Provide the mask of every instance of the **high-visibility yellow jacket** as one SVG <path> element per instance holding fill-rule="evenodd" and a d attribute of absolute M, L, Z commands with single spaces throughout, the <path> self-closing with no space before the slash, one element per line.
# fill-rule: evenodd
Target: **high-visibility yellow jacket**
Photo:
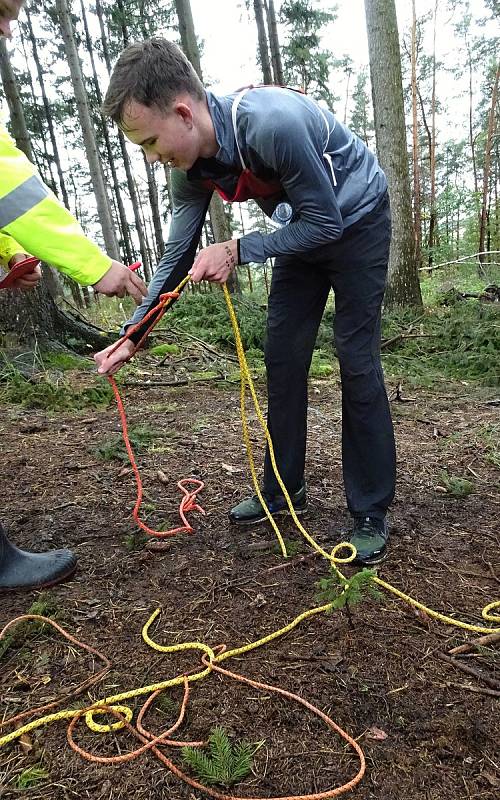
<path fill-rule="evenodd" d="M 0 264 L 6 266 L 14 253 L 27 253 L 47 262 L 84 285 L 91 285 L 99 281 L 111 266 L 111 259 L 86 237 L 79 224 L 41 180 L 32 164 L 16 146 L 4 125 L 0 123 Z"/>

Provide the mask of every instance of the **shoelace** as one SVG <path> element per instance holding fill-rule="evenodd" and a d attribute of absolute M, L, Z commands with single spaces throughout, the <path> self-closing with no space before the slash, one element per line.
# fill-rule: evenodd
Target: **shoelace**
<path fill-rule="evenodd" d="M 378 527 L 376 523 L 371 517 L 367 516 L 363 517 L 356 517 L 356 524 L 362 523 L 356 529 L 356 534 L 365 534 L 370 537 L 375 537 L 373 536 L 379 535 L 385 539 L 384 530 Z"/>

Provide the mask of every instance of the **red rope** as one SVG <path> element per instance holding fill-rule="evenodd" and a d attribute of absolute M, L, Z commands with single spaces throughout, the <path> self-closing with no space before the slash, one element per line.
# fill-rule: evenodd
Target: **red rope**
<path fill-rule="evenodd" d="M 183 525 L 166 531 L 158 531 L 151 528 L 139 518 L 139 512 L 143 499 L 143 485 L 129 436 L 125 408 L 115 380 L 112 375 L 107 377 L 112 388 L 118 408 L 124 441 L 129 460 L 134 473 L 137 489 L 137 497 L 132 516 L 140 528 L 151 536 L 160 539 L 168 538 L 182 532 L 192 533 L 194 530 L 187 520 L 185 515 L 189 512 L 195 510 L 205 515 L 204 509 L 196 502 L 196 495 L 204 488 L 204 484 L 201 480 L 194 478 L 183 478 L 177 484 L 183 495 L 179 508 L 179 512 Z M 130 327 L 126 333 L 109 352 L 109 356 L 115 351 L 153 316 L 158 312 L 157 316 L 148 327 L 135 347 L 132 356 L 136 353 L 151 331 L 162 318 L 172 299 L 176 299 L 179 295 L 178 291 L 164 293 L 160 297 L 160 301 L 154 308 L 150 310 L 140 322 Z M 190 484 L 194 484 L 195 488 L 190 490 L 186 487 Z"/>

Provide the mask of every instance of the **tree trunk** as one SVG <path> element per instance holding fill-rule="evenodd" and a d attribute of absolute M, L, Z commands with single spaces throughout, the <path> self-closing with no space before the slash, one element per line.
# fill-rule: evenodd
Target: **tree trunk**
<path fill-rule="evenodd" d="M 202 80 L 202 73 L 199 49 L 196 38 L 192 13 L 189 0 L 175 0 L 175 7 L 179 24 L 179 31 L 183 50 L 201 80 Z"/>
<path fill-rule="evenodd" d="M 145 168 L 146 172 L 148 189 L 148 194 L 151 208 L 157 259 L 161 258 L 165 248 L 162 229 L 162 221 L 160 215 L 158 197 L 158 188 L 153 170 L 151 166 L 148 162 L 144 154 L 143 155 Z"/>
<path fill-rule="evenodd" d="M 19 31 L 19 38 L 24 60 L 25 69 L 24 70 L 31 95 L 28 99 L 22 99 L 23 109 L 27 103 L 33 116 L 29 132 L 31 143 L 35 138 L 40 142 L 43 152 L 42 160 L 38 155 L 36 149 L 32 147 L 33 151 L 34 163 L 40 176 L 44 182 L 57 196 L 59 189 L 55 180 L 52 167 L 52 157 L 48 150 L 44 127 L 45 119 L 42 115 L 37 99 L 31 71 L 31 56 L 28 57 L 26 46 L 27 42 L 24 34 L 22 26 Z"/>
<path fill-rule="evenodd" d="M 263 0 L 266 6 L 268 27 L 271 59 L 274 77 L 274 83 L 280 86 L 284 86 L 284 79 L 280 48 L 278 36 L 276 14 L 273 0 Z"/>
<path fill-rule="evenodd" d="M 495 115 L 497 102 L 500 73 L 500 62 L 496 70 L 492 92 L 492 97 L 488 120 L 487 136 L 485 146 L 483 177 L 482 202 L 479 232 L 479 253 L 483 253 L 485 246 L 485 242 L 488 218 L 488 204 L 490 173 L 491 153 L 495 129 Z M 479 260 L 482 265 L 485 256 L 480 254 Z"/>
<path fill-rule="evenodd" d="M 96 350 L 112 343 L 114 337 L 105 335 L 93 326 L 87 324 L 73 315 L 65 313 L 59 309 L 49 291 L 47 283 L 44 279 L 36 289 L 28 292 L 4 290 L 0 291 L 0 334 L 13 333 L 18 340 L 24 343 L 51 343 L 64 344 L 70 339 L 82 341 L 82 350 L 87 344 Z"/>
<path fill-rule="evenodd" d="M 433 37 L 432 74 L 431 122 L 431 133 L 429 159 L 430 165 L 430 200 L 428 246 L 428 264 L 430 268 L 434 260 L 434 248 L 436 244 L 436 227 L 437 223 L 436 200 L 436 43 L 438 0 L 435 0 L 434 14 Z"/>
<path fill-rule="evenodd" d="M 418 129 L 417 99 L 416 56 L 416 19 L 415 0 L 412 0 L 411 55 L 411 74 L 412 96 L 412 127 L 413 145 L 412 156 L 413 160 L 414 222 L 415 256 L 417 267 L 421 262 L 421 200 L 419 134 Z"/>
<path fill-rule="evenodd" d="M 264 84 L 269 85 L 273 83 L 270 62 L 266 28 L 264 19 L 263 0 L 253 0 L 255 18 L 257 26 L 258 38 L 259 57 L 262 70 Z"/>
<path fill-rule="evenodd" d="M 126 147 L 125 137 L 120 129 L 118 129 L 118 136 L 127 180 L 127 184 L 131 200 L 133 210 L 135 225 L 139 242 L 139 247 L 146 281 L 150 281 L 152 276 L 150 255 L 145 232 L 140 213 L 140 204 L 133 177 L 128 153 Z M 108 48 L 101 3 L 100 0 L 96 0 L 96 12 L 99 22 L 103 54 L 108 73 L 111 74 L 112 66 Z"/>
<path fill-rule="evenodd" d="M 401 62 L 395 4 L 395 0 L 364 0 L 367 25 L 375 130 L 378 156 L 388 180 L 393 220 L 393 231 L 385 306 L 422 306 L 422 301 L 415 254 L 411 200 L 401 70 Z"/>
<path fill-rule="evenodd" d="M 180 29 L 182 47 L 187 57 L 195 69 L 201 81 L 203 81 L 199 52 L 195 34 L 191 8 L 189 0 L 175 0 L 175 6 L 179 19 L 182 23 Z M 216 242 L 227 241 L 232 238 L 232 232 L 225 214 L 223 202 L 219 195 L 214 193 L 210 205 L 210 214 L 214 236 Z M 227 287 L 230 292 L 238 292 L 238 280 L 234 271 L 227 280 Z"/>
<path fill-rule="evenodd" d="M 119 251 L 112 216 L 104 182 L 102 167 L 96 144 L 79 58 L 74 38 L 68 0 L 56 0 L 56 7 L 68 62 L 77 106 L 92 183 L 96 199 L 97 208 L 107 253 L 112 258 L 120 260 Z"/>
<path fill-rule="evenodd" d="M 45 114 L 52 148 L 52 152 L 57 171 L 62 200 L 66 208 L 70 211 L 70 205 L 59 155 L 51 111 L 45 88 L 43 73 L 38 53 L 37 41 L 34 35 L 29 8 L 25 7 L 25 12 L 27 23 L 30 42 L 34 61 L 36 67 L 38 80 L 40 87 Z"/>
<path fill-rule="evenodd" d="M 99 116 L 107 154 L 117 208 L 117 214 L 119 219 L 123 245 L 127 262 L 131 264 L 134 260 L 131 249 L 130 237 L 130 233 L 122 197 L 122 190 L 119 182 L 115 164 L 114 154 L 112 149 L 107 121 L 99 112 Z M 93 47 L 88 25 L 84 1 L 80 0 L 81 11 L 85 34 L 85 38 L 92 68 L 94 88 L 96 93 L 96 97 L 100 108 L 102 104 L 102 96 L 99 83 L 95 61 Z"/>
<path fill-rule="evenodd" d="M 33 162 L 33 154 L 17 84 L 12 68 L 6 43 L 5 38 L 0 38 L 0 70 L 2 82 L 10 113 L 10 118 L 13 134 L 19 149 L 23 151 L 29 160 Z"/>

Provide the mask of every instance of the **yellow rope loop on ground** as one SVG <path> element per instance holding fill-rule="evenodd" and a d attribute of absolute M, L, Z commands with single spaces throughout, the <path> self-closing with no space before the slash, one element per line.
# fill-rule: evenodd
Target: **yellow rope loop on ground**
<path fill-rule="evenodd" d="M 273 470 L 295 525 L 312 548 L 330 562 L 332 568 L 346 585 L 348 581 L 336 565 L 352 562 L 356 553 L 354 546 L 347 542 L 340 542 L 329 555 L 310 535 L 301 523 L 296 514 L 288 492 L 280 476 L 275 459 L 272 442 L 255 390 L 243 347 L 238 323 L 232 302 L 226 285 L 224 283 L 223 290 L 234 334 L 241 373 L 241 408 L 244 440 L 248 453 L 252 478 L 258 497 L 276 532 L 277 527 L 259 490 L 258 481 L 254 465 L 246 415 L 244 387 L 248 385 L 258 419 L 267 440 Z M 416 608 L 423 611 L 429 616 L 442 622 L 473 632 L 484 634 L 500 632 L 500 627 L 490 628 L 475 625 L 458 620 L 433 610 L 376 576 L 371 579 L 384 589 Z M 500 601 L 494 601 L 482 609 L 482 617 L 489 622 L 500 622 L 500 616 L 491 614 L 491 609 L 500 607 Z M 337 554 L 339 549 L 344 547 L 351 548 L 351 555 L 346 558 L 340 558 Z M 288 555 L 280 534 L 278 537 L 283 554 Z"/>
<path fill-rule="evenodd" d="M 494 601 L 487 605 L 482 609 L 482 617 L 488 621 L 500 623 L 500 614 L 491 614 L 491 611 L 495 608 L 500 609 L 500 600 L 498 601 Z"/>
<path fill-rule="evenodd" d="M 113 731 L 121 729 L 124 727 L 124 723 L 120 721 L 110 724 L 102 724 L 94 722 L 94 715 L 99 714 L 103 715 L 110 712 L 108 708 L 92 708 L 85 712 L 85 721 L 87 725 L 92 731 L 101 733 Z M 128 722 L 131 722 L 133 715 L 133 711 L 128 706 L 118 705 L 114 705 L 113 710 L 122 714 Z"/>

